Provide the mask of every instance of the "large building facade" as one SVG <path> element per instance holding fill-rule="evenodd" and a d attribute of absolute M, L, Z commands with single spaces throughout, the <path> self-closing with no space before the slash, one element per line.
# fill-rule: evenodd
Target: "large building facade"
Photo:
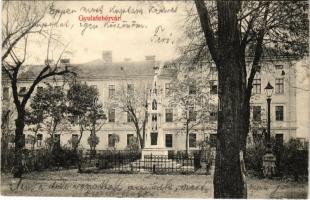
<path fill-rule="evenodd" d="M 185 150 L 187 145 L 189 150 L 196 150 L 202 142 L 209 140 L 213 143 L 216 139 L 217 117 L 216 107 L 218 102 L 217 93 L 217 74 L 215 66 L 209 62 L 201 62 L 193 66 L 182 62 L 173 62 L 165 63 L 156 61 L 155 56 L 147 56 L 144 61 L 136 62 L 128 60 L 121 62 L 112 62 L 111 53 L 104 53 L 103 58 L 87 63 L 76 65 L 69 65 L 79 74 L 77 80 L 98 89 L 100 95 L 98 100 L 103 104 L 107 119 L 102 127 L 96 134 L 99 138 L 99 143 L 96 147 L 97 150 L 116 149 L 126 149 L 137 135 L 129 113 L 125 112 L 118 104 L 112 103 L 115 96 L 122 90 L 126 91 L 133 90 L 148 102 L 147 111 L 148 117 L 145 140 L 148 145 L 155 148 L 159 146 L 169 150 Z M 284 58 L 280 60 L 266 60 L 260 71 L 254 78 L 251 102 L 251 126 L 248 141 L 250 143 L 260 136 L 266 128 L 267 115 L 267 105 L 264 89 L 269 81 L 274 87 L 271 105 L 271 134 L 279 142 L 284 142 L 292 138 L 298 138 L 297 129 L 296 94 L 296 70 L 293 63 Z M 185 109 L 181 102 L 171 100 L 176 87 L 175 80 L 182 79 L 186 81 L 189 76 L 197 81 L 191 83 L 180 92 L 205 99 L 204 105 L 210 105 L 206 111 L 206 119 L 200 122 L 196 111 L 200 106 L 190 106 Z M 14 108 L 9 80 L 2 75 L 2 107 L 3 113 Z M 41 67 L 37 66 L 30 66 L 23 72 L 19 87 L 20 95 L 29 87 L 36 73 Z M 62 146 L 70 147 L 69 141 L 80 134 L 77 126 L 70 129 L 59 131 L 55 134 Z M 44 148 L 44 142 L 49 136 L 45 131 L 38 133 L 35 148 Z M 85 131 L 80 143 L 80 148 L 89 149 L 88 138 L 91 132 Z M 186 130 L 184 113 L 189 115 L 192 124 L 197 123 Z M 26 148 L 30 148 L 30 144 L 27 140 L 27 136 L 33 134 L 29 127 L 25 127 Z M 160 134 L 151 134 L 155 118 L 154 113 L 156 113 L 156 129 L 160 130 Z M 62 85 L 61 81 L 55 82 L 51 79 L 48 81 L 56 87 Z M 145 112 L 144 108 L 136 108 L 140 118 Z M 119 136 L 116 142 L 111 139 L 115 135 Z M 152 95 L 156 91 L 156 102 Z M 156 106 L 156 112 L 154 112 L 154 102 Z M 43 83 L 37 87 L 44 87 Z M 69 64 L 67 59 L 64 64 Z"/>

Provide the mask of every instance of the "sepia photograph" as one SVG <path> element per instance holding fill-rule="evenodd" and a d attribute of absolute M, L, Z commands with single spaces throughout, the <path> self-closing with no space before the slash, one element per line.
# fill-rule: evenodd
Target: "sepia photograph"
<path fill-rule="evenodd" d="M 281 1 L 223 0 L 60 0 L 3 0 L 1 14 L 2 23 L 1 118 L 1 198 L 18 197 L 68 197 L 135 198 L 242 199 L 308 199 L 308 178 L 310 94 L 309 63 L 309 2 L 292 0 Z"/>

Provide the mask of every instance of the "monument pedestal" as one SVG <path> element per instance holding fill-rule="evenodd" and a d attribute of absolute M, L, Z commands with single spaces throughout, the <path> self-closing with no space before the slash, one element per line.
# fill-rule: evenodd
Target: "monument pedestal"
<path fill-rule="evenodd" d="M 168 150 L 165 148 L 146 148 L 142 150 L 141 156 L 141 160 L 144 160 L 144 156 L 146 155 L 161 156 L 168 156 Z"/>
<path fill-rule="evenodd" d="M 275 176 L 276 163 L 275 165 L 276 161 L 276 157 L 271 153 L 266 153 L 263 157 L 263 173 L 264 177 L 268 177 L 271 178 L 274 174 Z"/>

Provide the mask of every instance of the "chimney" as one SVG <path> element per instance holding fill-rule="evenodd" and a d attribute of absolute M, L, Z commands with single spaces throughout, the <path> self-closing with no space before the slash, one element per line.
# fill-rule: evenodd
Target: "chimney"
<path fill-rule="evenodd" d="M 44 65 L 49 65 L 47 64 L 52 65 L 54 64 L 54 60 L 52 59 L 46 59 L 44 63 L 46 64 Z"/>
<path fill-rule="evenodd" d="M 129 58 L 125 58 L 124 61 L 126 62 L 130 62 L 132 60 Z"/>
<path fill-rule="evenodd" d="M 148 61 L 155 61 L 155 55 L 147 55 L 149 56 L 145 56 L 145 60 Z"/>
<path fill-rule="evenodd" d="M 112 51 L 103 51 L 102 54 L 102 58 L 105 63 L 111 63 L 112 61 Z"/>
<path fill-rule="evenodd" d="M 66 65 L 70 64 L 70 59 L 66 58 L 64 59 L 60 59 L 60 64 Z"/>

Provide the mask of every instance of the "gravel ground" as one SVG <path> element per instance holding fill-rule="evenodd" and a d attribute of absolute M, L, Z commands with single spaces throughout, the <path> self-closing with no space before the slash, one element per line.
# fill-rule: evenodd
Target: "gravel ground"
<path fill-rule="evenodd" d="M 167 198 L 171 197 L 180 198 L 213 198 L 213 192 L 212 175 L 162 175 L 140 174 L 80 174 L 75 170 L 35 172 L 24 175 L 24 179 L 13 179 L 10 174 L 1 174 L 1 194 L 12 196 L 84 196 L 107 197 L 158 197 Z M 248 187 L 248 198 L 307 198 L 308 182 L 298 182 L 263 179 L 259 179 L 249 176 L 247 181 Z"/>

